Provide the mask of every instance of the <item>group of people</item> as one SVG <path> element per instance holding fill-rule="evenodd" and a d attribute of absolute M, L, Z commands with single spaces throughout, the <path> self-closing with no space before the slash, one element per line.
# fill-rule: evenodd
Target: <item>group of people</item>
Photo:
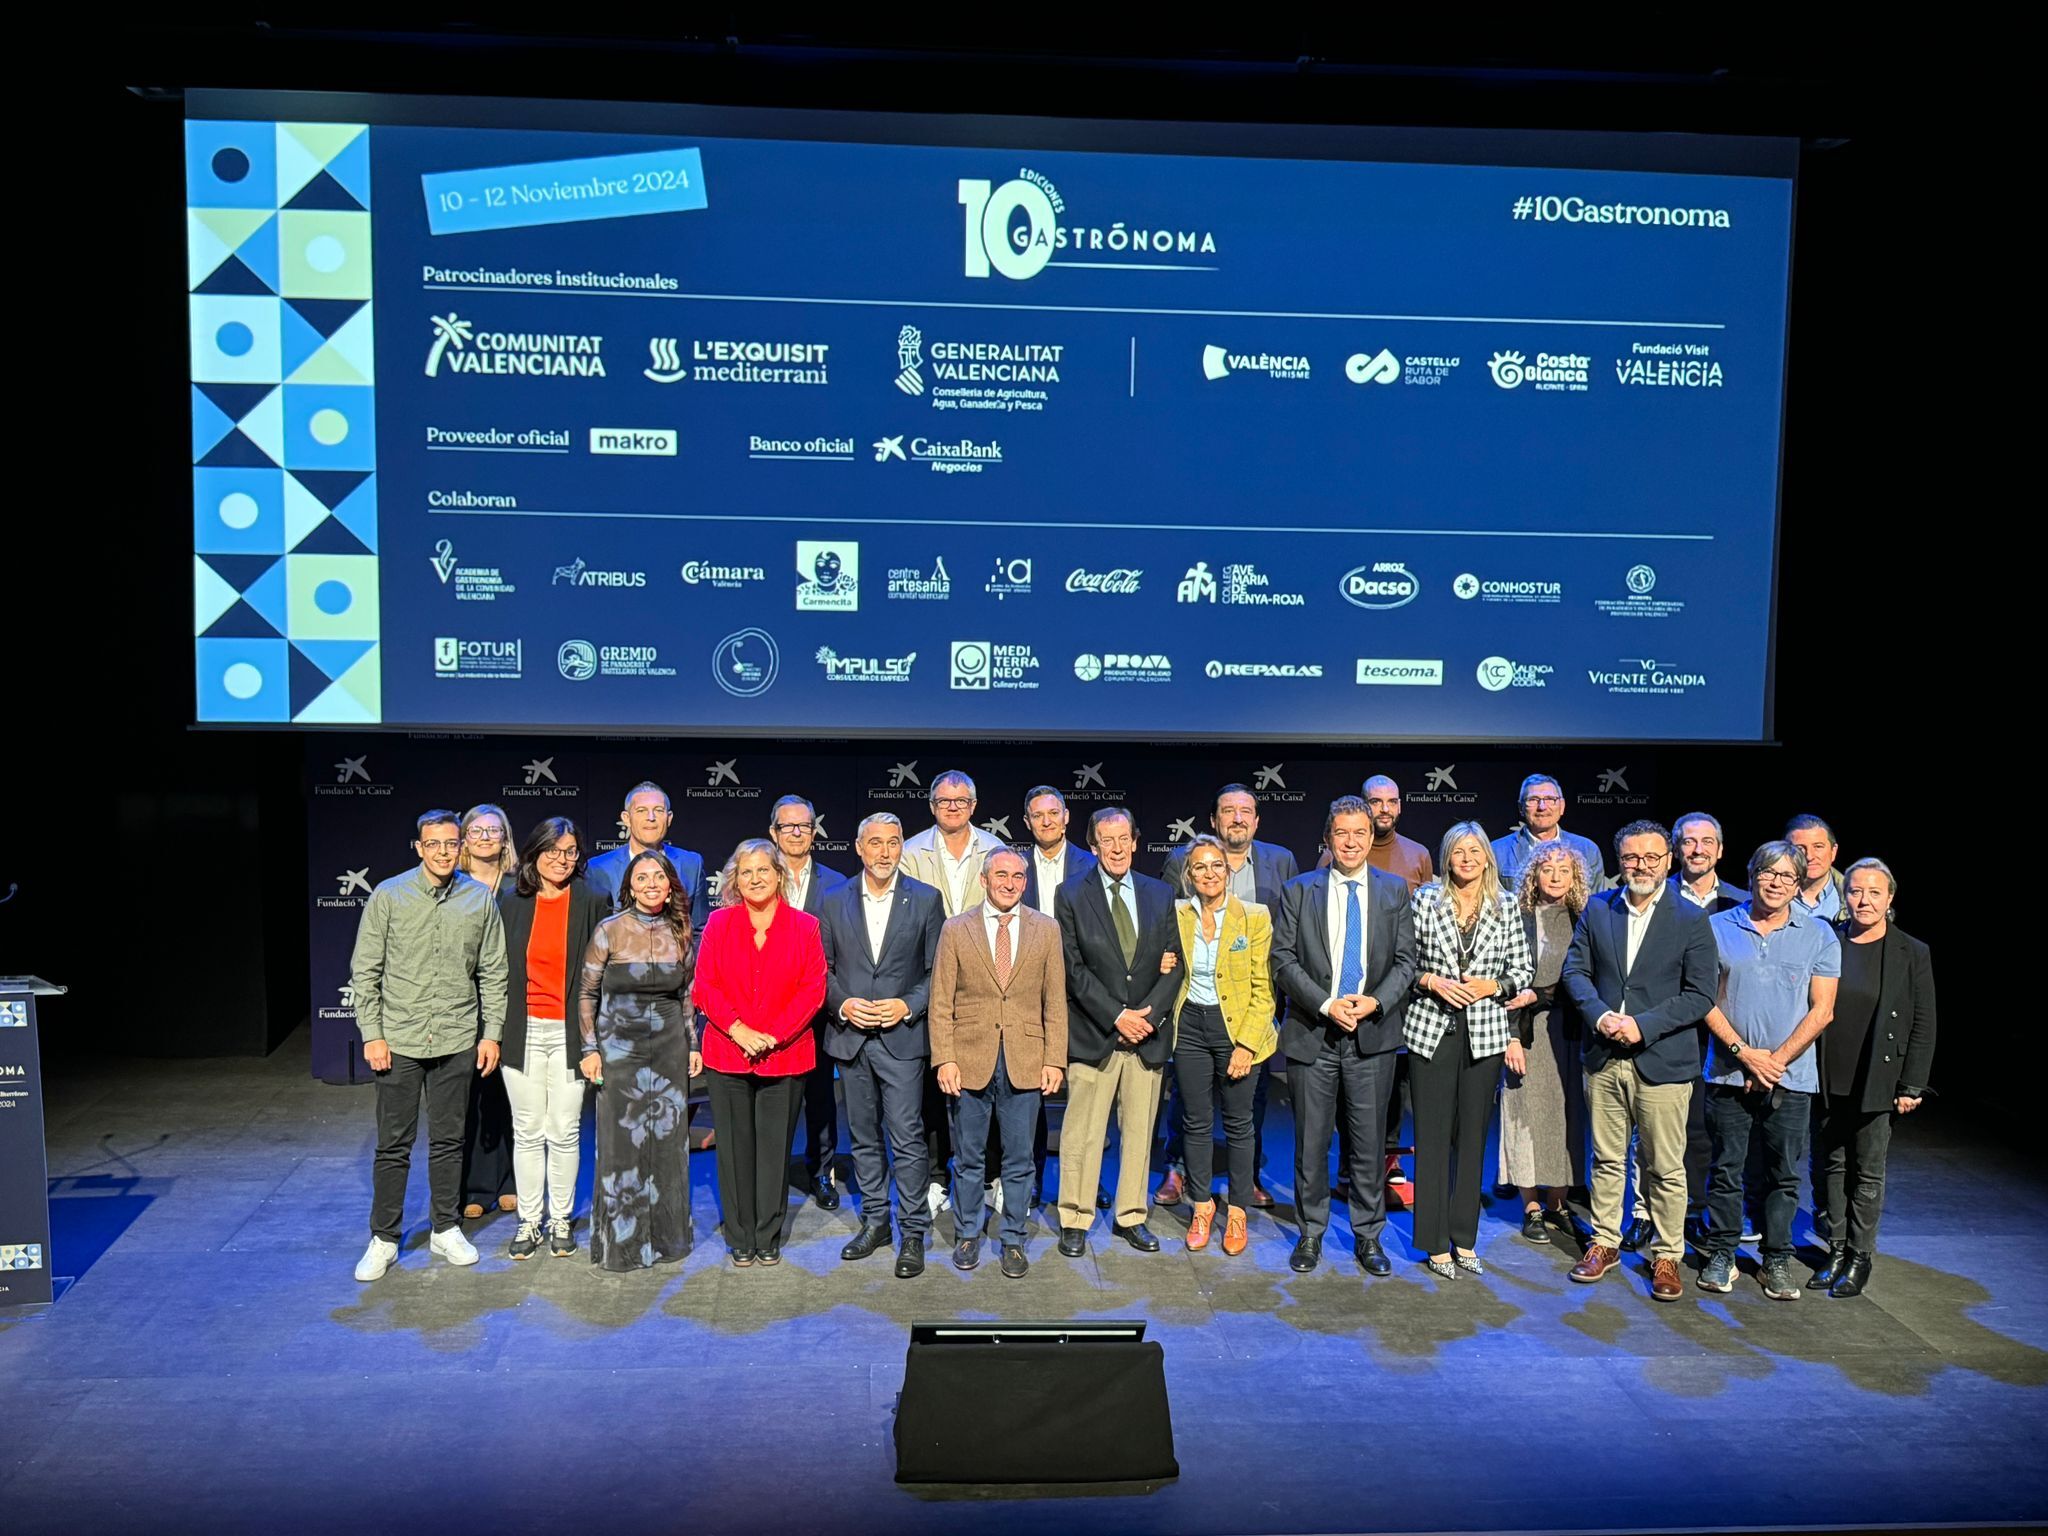
<path fill-rule="evenodd" d="M 1127 807 L 1095 809 L 1076 847 L 1061 792 L 1041 785 L 1025 797 L 1030 844 L 1014 848 L 976 826 L 973 780 L 950 770 L 929 786 L 933 825 L 911 836 L 888 811 L 860 822 L 851 879 L 815 861 L 816 810 L 793 794 L 727 859 L 709 911 L 703 860 L 667 842 L 671 804 L 657 784 L 637 784 L 623 805 L 626 844 L 594 859 L 567 818 L 543 819 L 511 856 L 504 813 L 490 805 L 418 818 L 417 868 L 379 884 L 366 904 L 351 967 L 358 1022 L 378 1093 L 372 1236 L 356 1278 L 376 1280 L 396 1260 L 409 1158 L 426 1102 L 434 1253 L 458 1265 L 477 1261 L 460 1219 L 484 1208 L 488 1080 L 502 1080 L 517 1258 L 573 1254 L 581 1111 L 596 1085 L 590 1260 L 615 1271 L 677 1260 L 690 1250 L 689 1083 L 702 1075 L 712 1110 L 722 1231 L 733 1266 L 779 1264 L 796 1125 L 805 1124 L 808 1192 L 832 1209 L 842 1095 L 861 1218 L 844 1260 L 894 1247 L 896 1276 L 920 1274 L 937 1217 L 951 1208 L 954 1266 L 976 1269 L 988 1220 L 1002 1274 L 1025 1275 L 1030 1212 L 1047 1190 L 1046 1100 L 1065 1091 L 1054 1192 L 1061 1255 L 1081 1257 L 1102 1209 L 1115 1239 L 1153 1253 L 1152 1205 L 1189 1205 L 1185 1247 L 1243 1254 L 1261 1187 L 1266 1081 L 1283 1070 L 1295 1118 L 1295 1272 L 1320 1264 L 1335 1191 L 1346 1195 L 1355 1261 L 1368 1276 L 1393 1271 L 1383 1240 L 1405 1087 L 1414 1127 L 1413 1244 L 1441 1280 L 1485 1272 L 1477 1247 L 1489 1134 L 1499 1105 L 1498 1177 L 1520 1193 L 1526 1241 L 1572 1231 L 1564 1202 L 1587 1157 L 1591 1234 L 1570 1278 L 1597 1283 L 1629 1249 L 1647 1252 L 1650 1295 L 1675 1302 L 1688 1238 L 1701 1254 L 1698 1288 L 1729 1291 L 1748 1212 L 1760 1209 L 1758 1282 L 1772 1299 L 1797 1299 L 1792 1231 L 1805 1159 L 1828 1258 L 1809 1283 L 1837 1297 L 1860 1294 L 1872 1272 L 1891 1124 L 1928 1095 L 1936 1019 L 1928 949 L 1893 923 L 1896 878 L 1874 857 L 1837 869 L 1833 830 L 1803 815 L 1747 861 L 1748 890 L 1721 881 L 1722 828 L 1705 812 L 1620 829 L 1612 882 L 1600 847 L 1562 827 L 1566 798 L 1547 774 L 1524 781 L 1517 830 L 1496 840 L 1464 820 L 1431 852 L 1398 832 L 1400 788 L 1383 775 L 1329 804 L 1318 868 L 1259 838 L 1256 793 L 1235 783 L 1217 792 L 1209 830 L 1176 848 L 1157 879 L 1133 869 L 1140 833 Z M 1100 1183 L 1110 1138 L 1120 1143 L 1115 1192 Z"/>

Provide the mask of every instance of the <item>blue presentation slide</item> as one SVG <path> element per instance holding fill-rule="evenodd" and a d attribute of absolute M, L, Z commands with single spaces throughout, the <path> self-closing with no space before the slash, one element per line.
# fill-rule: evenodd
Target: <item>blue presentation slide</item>
<path fill-rule="evenodd" d="M 1009 737 L 1512 740 L 1754 740 L 1768 735 L 1792 187 L 1790 155 L 1770 171 L 1643 166 L 1640 139 L 1545 165 L 1428 155 L 1243 152 L 1188 152 L 1159 124 L 1145 147 L 1027 121 L 919 143 L 805 113 L 801 134 L 618 131 L 604 113 L 443 102 L 429 123 L 382 99 L 195 96 L 187 126 L 198 717 L 203 723 Z"/>

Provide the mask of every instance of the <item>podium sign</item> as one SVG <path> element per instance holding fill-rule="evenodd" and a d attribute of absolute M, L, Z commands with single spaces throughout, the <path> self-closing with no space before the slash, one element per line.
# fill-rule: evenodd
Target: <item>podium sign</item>
<path fill-rule="evenodd" d="M 62 991 L 36 978 L 0 978 L 0 1315 L 18 1308 L 47 1304 L 53 1300 L 44 1110 L 35 999 Z"/>

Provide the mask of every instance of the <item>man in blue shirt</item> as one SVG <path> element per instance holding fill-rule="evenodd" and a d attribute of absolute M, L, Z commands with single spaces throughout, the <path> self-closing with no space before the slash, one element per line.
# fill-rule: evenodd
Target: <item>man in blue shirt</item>
<path fill-rule="evenodd" d="M 1573 850 L 1584 863 L 1590 892 L 1606 888 L 1607 878 L 1601 847 L 1591 840 L 1563 829 L 1561 823 L 1567 802 L 1557 781 L 1547 774 L 1532 774 L 1523 781 L 1519 797 L 1524 820 L 1513 831 L 1493 842 L 1493 849 L 1503 887 L 1514 890 L 1524 864 L 1539 845 L 1558 841 Z"/>
<path fill-rule="evenodd" d="M 1817 1060 L 1810 1047 L 1831 1020 L 1840 970 L 1839 942 L 1832 927 L 1795 900 L 1808 874 L 1805 853 L 1792 842 L 1762 844 L 1749 862 L 1751 900 L 1709 919 L 1719 955 L 1719 1000 L 1706 1019 L 1713 1046 L 1706 1073 L 1713 1156 L 1705 1263 L 1697 1280 L 1701 1290 L 1730 1291 L 1743 1211 L 1745 1169 L 1753 1136 L 1762 1138 L 1766 1161 L 1760 1282 L 1767 1298 L 1794 1301 L 1801 1293 L 1791 1274 L 1791 1224 L 1798 1205 L 1798 1170 L 1808 1146 L 1812 1097 L 1818 1090 Z"/>
<path fill-rule="evenodd" d="M 1832 923 L 1840 919 L 1843 912 L 1843 878 L 1836 866 L 1838 843 L 1828 823 L 1817 815 L 1803 813 L 1788 820 L 1785 835 L 1786 841 L 1800 847 L 1807 861 L 1797 900 L 1806 911 L 1824 921 Z"/>

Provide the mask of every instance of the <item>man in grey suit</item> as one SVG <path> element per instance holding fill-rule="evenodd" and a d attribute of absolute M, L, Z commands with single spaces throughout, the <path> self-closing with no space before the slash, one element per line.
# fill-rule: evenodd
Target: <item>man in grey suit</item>
<path fill-rule="evenodd" d="M 1341 1104 L 1348 1128 L 1350 1206 L 1355 1258 L 1370 1276 L 1386 1276 L 1392 1266 L 1382 1247 L 1386 1192 L 1380 1170 L 1387 1106 L 1402 1038 L 1403 1004 L 1416 972 L 1416 945 L 1406 880 L 1368 865 L 1373 836 L 1372 812 L 1360 797 L 1346 795 L 1331 802 L 1324 829 L 1332 865 L 1287 882 L 1274 921 L 1273 962 L 1278 990 L 1292 1000 L 1281 1035 L 1296 1119 L 1296 1201 L 1302 1232 L 1289 1263 L 1301 1274 L 1315 1269 L 1329 1221 L 1329 1147 Z"/>
<path fill-rule="evenodd" d="M 862 1211 L 862 1228 L 841 1251 L 845 1261 L 865 1258 L 889 1242 L 890 1228 L 885 1133 L 892 1150 L 902 1233 L 895 1272 L 902 1279 L 922 1273 L 930 1215 L 926 1195 L 929 1165 L 922 1099 L 929 1051 L 927 1015 L 931 975 L 944 918 L 938 891 L 899 873 L 903 829 L 894 814 L 878 812 L 862 821 L 855 839 L 864 873 L 827 894 L 818 913 L 828 969 L 823 1053 L 839 1063 Z"/>

